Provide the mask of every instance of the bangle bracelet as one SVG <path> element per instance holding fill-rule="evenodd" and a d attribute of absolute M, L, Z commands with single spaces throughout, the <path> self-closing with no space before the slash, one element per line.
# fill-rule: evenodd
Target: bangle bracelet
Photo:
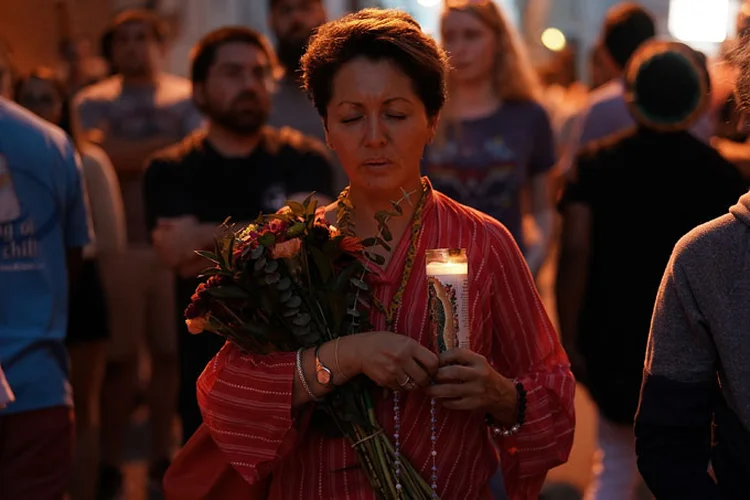
<path fill-rule="evenodd" d="M 311 390 L 307 382 L 302 366 L 302 354 L 305 348 L 301 348 L 297 351 L 296 362 L 296 368 L 298 376 L 303 387 L 312 401 L 318 402 L 322 401 L 322 398 L 317 398 Z"/>
<path fill-rule="evenodd" d="M 349 381 L 349 378 L 344 372 L 341 368 L 339 362 L 339 358 L 338 354 L 339 344 L 341 337 L 337 337 L 336 342 L 335 340 L 334 355 L 336 367 L 339 372 L 342 376 L 345 381 Z"/>
<path fill-rule="evenodd" d="M 514 380 L 514 385 L 517 392 L 517 400 L 516 423 L 510 427 L 499 425 L 495 422 L 491 414 L 486 414 L 486 421 L 494 437 L 502 436 L 506 437 L 517 433 L 525 421 L 526 403 L 526 392 L 525 388 L 521 382 L 517 380 Z"/>

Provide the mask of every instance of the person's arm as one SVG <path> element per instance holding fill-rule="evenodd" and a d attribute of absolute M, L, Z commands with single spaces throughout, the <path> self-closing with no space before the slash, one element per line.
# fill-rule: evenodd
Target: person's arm
<path fill-rule="evenodd" d="M 104 152 L 92 149 L 86 152 L 83 161 L 84 174 L 96 237 L 97 256 L 101 258 L 111 254 L 119 254 L 125 249 L 127 237 L 124 206 L 118 179 L 112 165 Z"/>
<path fill-rule="evenodd" d="M 711 446 L 712 398 L 718 389 L 716 357 L 707 323 L 696 302 L 693 285 L 680 265 L 679 245 L 667 268 L 657 297 L 647 350 L 640 404 L 635 422 L 636 449 L 638 469 L 651 491 L 657 498 L 695 500 L 720 499 L 718 489 L 708 472 Z"/>
<path fill-rule="evenodd" d="M 316 383 L 314 349 L 304 350 L 298 366 L 296 353 L 276 353 L 261 355 L 244 353 L 229 341 L 207 366 L 197 382 L 197 396 L 204 422 L 220 450 L 225 454 L 232 465 L 251 485 L 263 479 L 287 456 L 292 453 L 300 437 L 306 431 L 309 413 L 301 411 L 313 400 L 308 390 L 318 399 L 334 389 Z M 386 332 L 373 332 L 342 337 L 337 351 L 336 341 L 328 342 L 319 349 L 320 361 L 333 372 L 333 384 L 337 386 L 360 374 L 364 374 L 380 386 L 398 390 L 403 380 L 408 376 L 421 388 L 427 387 L 438 366 L 437 355 L 407 336 Z"/>
<path fill-rule="evenodd" d="M 526 189 L 532 218 L 536 227 L 537 241 L 529 246 L 525 257 L 531 272 L 535 277 L 543 264 L 548 253 L 552 237 L 554 222 L 554 212 L 552 196 L 550 192 L 552 171 L 556 161 L 554 136 L 548 116 L 545 110 L 541 106 L 538 110 L 539 115 L 536 121 L 536 127 L 528 171 L 528 182 Z"/>
<path fill-rule="evenodd" d="M 520 252 L 507 231 L 494 229 L 495 234 L 486 256 L 488 269 L 492 275 L 491 286 L 492 319 L 496 345 L 503 347 L 496 350 L 493 363 L 503 376 L 521 381 L 527 393 L 525 421 L 517 434 L 497 439 L 501 455 L 501 464 L 510 498 L 536 498 L 547 474 L 548 470 L 567 461 L 572 445 L 575 422 L 574 401 L 575 381 L 569 369 L 569 363 Z"/>

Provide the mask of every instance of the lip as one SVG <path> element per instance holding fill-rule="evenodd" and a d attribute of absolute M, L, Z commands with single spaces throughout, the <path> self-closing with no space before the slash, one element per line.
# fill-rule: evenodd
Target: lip
<path fill-rule="evenodd" d="M 383 167 L 391 165 L 393 163 L 390 159 L 383 157 L 376 158 L 372 158 L 367 160 L 362 164 L 368 167 Z"/>

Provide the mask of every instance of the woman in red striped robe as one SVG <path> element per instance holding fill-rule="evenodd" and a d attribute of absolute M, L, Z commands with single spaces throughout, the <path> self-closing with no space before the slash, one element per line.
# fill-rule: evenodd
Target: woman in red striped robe
<path fill-rule="evenodd" d="M 229 342 L 208 366 L 198 382 L 198 397 L 207 429 L 224 456 L 250 485 L 269 481 L 268 498 L 372 499 L 374 495 L 350 445 L 343 437 L 330 437 L 305 418 L 315 401 L 360 373 L 392 391 L 374 394 L 378 420 L 391 437 L 394 433 L 393 391 L 400 391 L 400 445 L 402 453 L 429 482 L 434 473 L 437 494 L 444 499 L 490 498 L 489 481 L 498 466 L 497 449 L 510 499 L 536 499 L 548 470 L 566 461 L 573 440 L 575 383 L 566 358 L 518 247 L 505 227 L 490 217 L 448 199 L 420 177 L 420 160 L 424 147 L 433 137 L 437 120 L 445 99 L 446 55 L 409 15 L 396 11 L 365 10 L 324 25 L 312 39 L 303 61 L 303 81 L 326 127 L 328 141 L 350 179 L 350 187 L 341 195 L 350 199 L 352 231 L 363 238 L 378 233 L 374 213 L 391 208 L 391 200 L 402 199 L 403 215 L 389 220 L 394 245 L 371 283 L 376 299 L 385 305 L 386 314 L 374 311 L 371 320 L 377 331 L 349 336 L 312 351 L 263 355 L 245 354 Z M 427 248 L 467 248 L 470 276 L 471 349 L 453 349 L 437 356 L 430 334 L 425 266 Z M 336 223 L 336 203 L 325 211 L 330 223 Z M 437 400 L 434 426 L 431 421 L 431 399 Z"/>

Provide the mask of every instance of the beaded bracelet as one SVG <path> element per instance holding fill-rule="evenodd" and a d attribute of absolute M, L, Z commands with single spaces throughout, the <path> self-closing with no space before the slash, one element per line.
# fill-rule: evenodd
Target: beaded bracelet
<path fill-rule="evenodd" d="M 496 424 L 493 417 L 488 413 L 486 416 L 486 421 L 494 437 L 515 435 L 518 432 L 525 421 L 526 401 L 526 389 L 520 381 L 514 380 L 514 385 L 517 392 L 517 416 L 516 423 L 509 428 L 505 426 L 501 426 Z"/>
<path fill-rule="evenodd" d="M 301 348 L 297 351 L 296 362 L 296 368 L 298 376 L 302 385 L 304 389 L 312 400 L 316 402 L 322 401 L 323 399 L 316 396 L 314 394 L 311 390 L 306 379 L 302 366 L 302 354 L 305 348 Z"/>

